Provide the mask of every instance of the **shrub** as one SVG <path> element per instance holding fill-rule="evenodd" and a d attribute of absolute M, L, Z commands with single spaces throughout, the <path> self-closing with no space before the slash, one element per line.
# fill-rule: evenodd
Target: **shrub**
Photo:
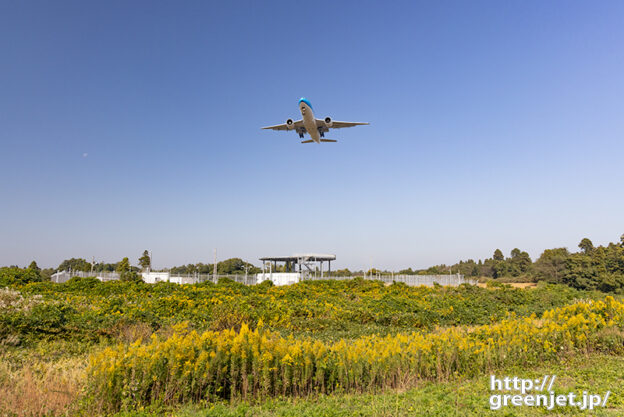
<path fill-rule="evenodd" d="M 253 332 L 244 324 L 239 331 L 229 330 L 199 333 L 181 328 L 168 339 L 153 336 L 149 343 L 138 342 L 107 349 L 92 356 L 88 371 L 88 391 L 95 409 L 107 411 L 141 407 L 156 402 L 171 404 L 219 399 L 246 399 L 273 396 L 300 396 L 337 391 L 365 391 L 380 388 L 401 388 L 413 385 L 419 380 L 444 380 L 452 377 L 487 372 L 502 366 L 535 363 L 558 358 L 576 351 L 621 351 L 623 337 L 619 330 L 624 324 L 624 304 L 608 297 L 603 301 L 579 302 L 566 307 L 547 311 L 540 317 L 511 318 L 490 325 L 449 328 L 429 333 L 415 332 L 390 336 L 367 336 L 347 342 L 323 343 L 317 340 L 286 337 L 264 330 L 261 321 Z"/>
<path fill-rule="evenodd" d="M 32 282 L 39 282 L 43 280 L 37 270 L 27 268 L 25 269 L 14 267 L 0 267 L 0 287 L 5 287 L 5 286 L 26 284 Z"/>

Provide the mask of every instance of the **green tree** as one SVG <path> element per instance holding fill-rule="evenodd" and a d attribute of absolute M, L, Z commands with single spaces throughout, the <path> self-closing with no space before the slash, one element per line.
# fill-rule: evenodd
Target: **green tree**
<path fill-rule="evenodd" d="M 121 274 L 121 273 L 130 271 L 130 267 L 129 258 L 127 257 L 125 257 L 117 264 L 116 271 L 117 272 Z"/>
<path fill-rule="evenodd" d="M 495 261 L 502 261 L 504 260 L 504 256 L 501 250 L 499 249 L 497 249 L 494 251 L 493 258 Z"/>
<path fill-rule="evenodd" d="M 573 254 L 566 260 L 566 268 L 563 279 L 564 283 L 576 288 L 583 289 L 596 289 L 607 292 L 624 292 L 624 247 L 611 243 L 607 247 L 601 246 L 591 249 L 588 253 L 582 252 Z"/>
<path fill-rule="evenodd" d="M 217 263 L 217 270 L 218 274 L 244 274 L 246 267 L 249 274 L 257 273 L 261 271 L 260 269 L 251 264 L 244 261 L 240 258 L 231 258 Z"/>
<path fill-rule="evenodd" d="M 493 268 L 494 273 L 493 276 L 495 278 L 499 278 L 512 275 L 510 270 L 509 265 L 505 260 L 494 261 Z"/>
<path fill-rule="evenodd" d="M 33 274 L 40 279 L 41 277 L 41 270 L 38 266 L 36 262 L 36 261 L 33 260 L 29 265 L 27 269 L 27 270 L 32 271 Z"/>
<path fill-rule="evenodd" d="M 75 271 L 80 271 L 89 272 L 91 269 L 91 264 L 84 259 L 80 258 L 72 258 L 68 260 L 65 260 L 58 266 L 57 271 L 68 271 L 70 270 Z"/>
<path fill-rule="evenodd" d="M 339 276 L 337 277 L 346 276 L 352 276 L 352 272 L 348 269 L 342 269 L 338 270 L 332 271 L 332 276 Z"/>
<path fill-rule="evenodd" d="M 134 271 L 128 271 L 120 273 L 120 281 L 122 281 L 127 282 L 132 281 L 136 282 L 143 281 L 142 277 L 136 272 Z"/>
<path fill-rule="evenodd" d="M 495 276 L 495 265 L 499 262 L 497 261 L 496 261 L 491 258 L 487 259 L 483 262 L 483 263 L 479 265 L 479 272 L 480 276 L 494 278 Z"/>
<path fill-rule="evenodd" d="M 42 270 L 38 267 L 37 262 L 33 260 L 29 265 L 28 268 L 29 269 L 38 273 Z"/>
<path fill-rule="evenodd" d="M 139 259 L 139 264 L 143 270 L 148 270 L 151 266 L 151 258 L 147 250 L 145 250 L 142 255 Z"/>
<path fill-rule="evenodd" d="M 41 279 L 44 281 L 50 281 L 51 279 L 52 274 L 56 273 L 54 272 L 56 271 L 52 268 L 45 268 L 40 271 L 40 273 Z"/>
<path fill-rule="evenodd" d="M 510 275 L 517 276 L 528 273 L 532 265 L 532 261 L 528 253 L 524 251 L 520 251 L 518 248 L 514 248 L 511 252 L 511 257 L 508 262 Z"/>
<path fill-rule="evenodd" d="M 103 262 L 95 264 L 94 269 L 95 272 L 113 272 L 116 270 L 118 263 L 104 263 Z"/>
<path fill-rule="evenodd" d="M 142 277 L 135 271 L 132 268 L 129 262 L 129 257 L 124 257 L 117 265 L 116 270 L 120 275 L 120 281 L 142 281 Z"/>
<path fill-rule="evenodd" d="M 587 254 L 591 252 L 594 248 L 594 246 L 591 240 L 587 238 L 583 238 L 579 244 L 578 246 L 582 251 L 583 253 Z"/>
<path fill-rule="evenodd" d="M 553 249 L 546 249 L 537 260 L 534 265 L 535 276 L 538 281 L 542 280 L 553 283 L 561 283 L 566 269 L 566 263 L 570 254 L 566 248 L 555 248 Z"/>

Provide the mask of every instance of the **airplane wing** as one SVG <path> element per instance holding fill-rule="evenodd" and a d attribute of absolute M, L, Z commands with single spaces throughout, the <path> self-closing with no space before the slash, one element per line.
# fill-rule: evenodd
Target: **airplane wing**
<path fill-rule="evenodd" d="M 338 128 L 343 128 L 356 126 L 361 125 L 369 125 L 369 123 L 363 122 L 351 122 L 337 121 L 333 121 L 332 124 L 331 129 Z M 328 132 L 330 128 L 327 128 L 323 119 L 316 119 L 317 128 L 318 127 L 323 128 L 323 132 Z"/>
<path fill-rule="evenodd" d="M 264 127 L 261 129 L 282 130 L 297 130 L 297 131 L 304 127 L 303 124 L 303 120 L 298 120 L 293 123 L 294 127 L 293 129 L 289 129 L 289 127 L 286 123 L 278 125 Z"/>

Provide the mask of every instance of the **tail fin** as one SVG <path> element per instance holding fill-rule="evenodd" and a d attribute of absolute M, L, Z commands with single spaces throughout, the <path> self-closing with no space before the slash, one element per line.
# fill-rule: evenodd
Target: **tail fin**
<path fill-rule="evenodd" d="M 337 142 L 337 140 L 327 139 L 320 139 L 321 142 Z"/>
<path fill-rule="evenodd" d="M 303 144 L 304 143 L 311 143 L 315 141 L 311 140 L 305 140 L 300 142 Z"/>

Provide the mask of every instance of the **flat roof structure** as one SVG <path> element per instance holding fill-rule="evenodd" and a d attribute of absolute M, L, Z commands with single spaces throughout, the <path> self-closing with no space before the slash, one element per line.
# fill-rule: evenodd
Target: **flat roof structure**
<path fill-rule="evenodd" d="M 258 258 L 262 261 L 281 262 L 296 262 L 302 259 L 315 262 L 318 261 L 331 261 L 336 259 L 336 255 L 326 254 L 317 254 L 312 253 L 308 254 L 297 254 L 290 256 L 266 257 Z"/>
<path fill-rule="evenodd" d="M 302 278 L 304 278 L 311 274 L 316 275 L 317 271 L 317 262 L 320 267 L 320 276 L 324 277 L 323 262 L 328 262 L 328 275 L 331 275 L 331 261 L 336 260 L 336 255 L 330 254 L 308 253 L 303 253 L 290 256 L 263 257 L 259 258 L 263 263 L 263 275 L 266 271 L 267 263 L 270 275 L 273 271 L 277 269 L 277 262 L 283 262 L 286 266 L 286 272 L 298 272 Z"/>

